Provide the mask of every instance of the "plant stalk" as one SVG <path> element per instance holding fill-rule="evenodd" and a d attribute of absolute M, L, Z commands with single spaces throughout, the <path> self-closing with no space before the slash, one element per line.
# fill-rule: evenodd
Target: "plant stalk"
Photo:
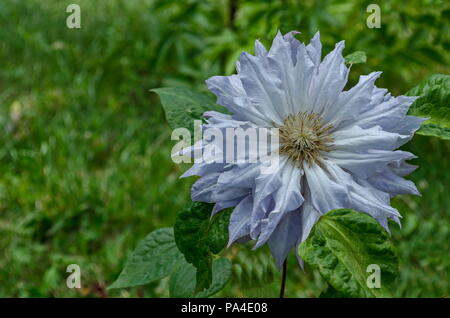
<path fill-rule="evenodd" d="M 282 275 L 280 291 L 280 298 L 284 298 L 285 288 L 286 281 L 287 267 L 287 259 L 286 259 L 283 264 L 283 268 Z"/>

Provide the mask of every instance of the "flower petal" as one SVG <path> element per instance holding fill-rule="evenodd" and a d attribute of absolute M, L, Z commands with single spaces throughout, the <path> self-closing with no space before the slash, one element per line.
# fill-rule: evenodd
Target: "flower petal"
<path fill-rule="evenodd" d="M 335 130 L 339 129 L 343 129 L 348 125 L 354 126 L 355 120 L 359 116 L 360 110 L 370 103 L 372 93 L 375 87 L 374 84 L 375 80 L 381 75 L 381 72 L 374 72 L 366 76 L 361 76 L 358 84 L 347 91 L 343 91 L 336 99 L 334 106 L 328 108 L 326 112 L 324 112 L 323 117 L 325 121 L 332 125 Z"/>
<path fill-rule="evenodd" d="M 313 37 L 310 42 L 306 47 L 307 52 L 309 57 L 316 67 L 319 67 L 321 59 L 322 49 L 322 45 L 320 39 L 320 32 L 317 32 Z"/>
<path fill-rule="evenodd" d="M 269 211 L 267 218 L 261 220 L 261 233 L 255 246 L 257 248 L 265 243 L 273 232 L 281 220 L 286 214 L 299 208 L 304 201 L 301 191 L 300 182 L 301 176 L 301 172 L 294 164 L 287 160 L 281 171 L 282 186 L 273 194 L 274 205 L 273 209 Z"/>
<path fill-rule="evenodd" d="M 332 210 L 347 207 L 348 195 L 346 187 L 338 183 L 331 179 L 325 170 L 317 165 L 313 165 L 305 169 L 305 174 L 309 190 L 311 194 L 311 202 L 313 207 L 319 212 L 323 214 Z"/>
<path fill-rule="evenodd" d="M 320 65 L 317 72 L 314 75 L 310 86 L 309 101 L 310 111 L 311 111 L 317 114 L 322 114 L 328 112 L 328 109 L 334 106 L 338 97 L 341 93 L 347 81 L 348 69 L 345 65 L 344 59 L 342 55 L 342 51 L 344 47 L 344 41 L 337 43 L 334 50 L 328 54 Z"/>
<path fill-rule="evenodd" d="M 362 178 L 366 179 L 375 173 L 381 171 L 389 164 L 415 158 L 415 156 L 409 152 L 399 151 L 369 150 L 364 153 L 336 150 L 331 152 L 327 153 L 327 159 L 332 162 Z"/>
<path fill-rule="evenodd" d="M 386 150 L 392 150 L 396 149 L 399 142 L 399 140 L 404 140 L 409 138 L 409 136 L 400 135 L 397 133 L 393 133 L 385 131 L 379 126 L 375 126 L 367 129 L 363 129 L 357 125 L 333 132 L 332 135 L 334 140 L 333 147 L 334 150 L 343 151 L 347 151 L 357 153 L 365 153 L 371 149 Z"/>
<path fill-rule="evenodd" d="M 208 89 L 217 96 L 217 103 L 227 108 L 231 112 L 234 119 L 244 121 L 250 121 L 258 125 L 267 127 L 271 125 L 271 120 L 251 103 L 242 86 L 242 84 L 238 75 L 232 75 L 230 76 L 214 76 L 208 79 L 206 82 Z"/>
<path fill-rule="evenodd" d="M 282 219 L 273 232 L 268 241 L 267 241 L 272 254 L 275 258 L 277 267 L 280 269 L 289 252 L 297 245 L 298 238 L 301 234 L 302 228 L 302 223 L 301 212 L 298 210 L 289 213 Z"/>
<path fill-rule="evenodd" d="M 229 231 L 229 238 L 228 247 L 234 242 L 238 239 L 242 238 L 249 234 L 250 228 L 250 212 L 252 209 L 253 201 L 252 196 L 248 196 L 240 202 L 236 207 L 232 213 L 230 218 Z"/>
<path fill-rule="evenodd" d="M 405 179 L 395 174 L 391 169 L 387 168 L 380 172 L 373 175 L 367 180 L 371 185 L 380 190 L 389 193 L 392 197 L 401 194 L 411 194 L 420 195 L 420 193 L 417 189 L 415 185 L 412 181 Z"/>

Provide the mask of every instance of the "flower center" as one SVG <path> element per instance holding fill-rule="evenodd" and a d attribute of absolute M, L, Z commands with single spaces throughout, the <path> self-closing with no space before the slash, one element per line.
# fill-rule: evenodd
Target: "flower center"
<path fill-rule="evenodd" d="M 279 126 L 280 148 L 280 153 L 286 155 L 300 167 L 306 162 L 310 165 L 315 163 L 320 164 L 322 157 L 322 153 L 330 151 L 333 144 L 333 139 L 330 133 L 332 126 L 329 124 L 324 124 L 321 117 L 317 114 L 306 112 L 290 115 L 283 120 L 283 125 Z"/>

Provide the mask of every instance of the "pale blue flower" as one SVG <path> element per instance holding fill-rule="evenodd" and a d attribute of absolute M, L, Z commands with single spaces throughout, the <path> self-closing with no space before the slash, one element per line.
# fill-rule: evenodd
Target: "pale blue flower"
<path fill-rule="evenodd" d="M 344 90 L 349 72 L 342 55 L 344 41 L 337 43 L 334 50 L 321 61 L 321 44 L 318 32 L 307 46 L 295 39 L 292 32 L 285 35 L 278 33 L 269 51 L 257 40 L 255 44 L 255 56 L 243 52 L 237 64 L 237 74 L 229 76 L 215 76 L 207 80 L 207 86 L 218 98 L 217 103 L 229 109 L 231 116 L 215 112 L 204 113 L 209 123 L 204 127 L 278 127 L 280 131 L 280 163 L 273 173 L 261 174 L 259 163 L 237 164 L 215 163 L 196 163 L 183 176 L 197 175 L 202 177 L 192 186 L 192 200 L 215 203 L 214 213 L 229 207 L 234 207 L 229 226 L 229 245 L 235 241 L 256 240 L 255 248 L 268 243 L 278 266 L 282 264 L 290 250 L 305 240 L 321 215 L 333 209 L 350 208 L 372 215 L 387 231 L 388 218 L 399 223 L 400 213 L 390 205 L 390 199 L 397 194 L 419 194 L 413 182 L 401 178 L 413 171 L 415 167 L 404 162 L 415 157 L 411 153 L 394 150 L 409 141 L 424 119 L 405 115 L 416 98 L 404 96 L 392 97 L 387 90 L 376 87 L 374 83 L 381 73 L 377 72 L 361 77 L 358 83 L 349 90 Z"/>

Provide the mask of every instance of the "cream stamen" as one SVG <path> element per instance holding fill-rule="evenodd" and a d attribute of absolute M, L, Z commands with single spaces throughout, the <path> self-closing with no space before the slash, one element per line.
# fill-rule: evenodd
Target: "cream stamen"
<path fill-rule="evenodd" d="M 290 115 L 284 119 L 282 126 L 279 126 L 280 146 L 280 153 L 286 155 L 300 167 L 306 162 L 310 165 L 314 163 L 319 165 L 322 159 L 322 153 L 330 151 L 333 144 L 333 139 L 330 133 L 332 126 L 329 124 L 324 124 L 321 117 L 316 114 L 307 112 L 303 112 L 296 115 Z"/>

